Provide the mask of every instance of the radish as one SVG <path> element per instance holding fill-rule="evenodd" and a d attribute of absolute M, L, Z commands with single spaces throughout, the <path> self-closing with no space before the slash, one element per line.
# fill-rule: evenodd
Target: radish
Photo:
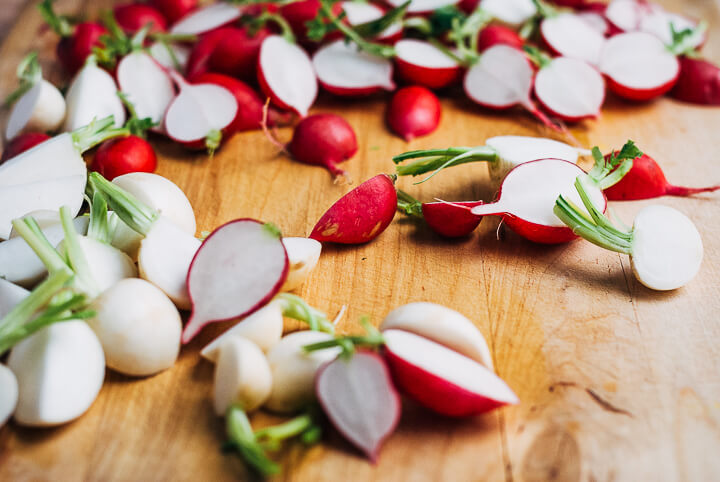
<path fill-rule="evenodd" d="M 289 268 L 287 277 L 280 291 L 291 291 L 301 286 L 306 280 L 317 264 L 321 253 L 322 245 L 314 239 L 298 237 L 284 237 L 282 241 L 287 253 L 289 264 Z"/>
<path fill-rule="evenodd" d="M 592 28 L 588 28 L 588 21 L 578 14 L 572 13 L 560 13 L 542 20 L 540 27 L 540 32 L 544 41 L 554 53 L 565 57 L 582 60 L 592 65 L 598 65 L 601 53 L 606 40 L 603 34 Z"/>
<path fill-rule="evenodd" d="M 467 236 L 473 232 L 482 220 L 482 217 L 475 216 L 471 212 L 472 207 L 483 204 L 483 201 L 461 202 L 442 202 L 422 203 L 403 191 L 398 190 L 398 209 L 406 215 L 423 219 L 432 231 L 444 237 L 455 238 Z"/>
<path fill-rule="evenodd" d="M 394 177 L 384 174 L 380 174 L 366 181 L 345 195 L 337 201 L 327 210 L 316 224 L 309 237 L 321 242 L 331 242 L 345 244 L 359 244 L 371 241 L 381 234 L 393 220 L 397 204 L 397 196 L 394 185 Z"/>
<path fill-rule="evenodd" d="M 601 54 L 599 68 L 607 76 L 609 89 L 619 96 L 627 99 L 639 101 L 649 100 L 664 94 L 672 88 L 677 80 L 680 70 L 680 65 L 678 60 L 672 52 L 658 39 L 651 34 L 640 32 L 620 34 L 612 37 L 606 42 Z"/>
<path fill-rule="evenodd" d="M 111 140 L 102 144 L 96 153 L 90 169 L 98 172 L 109 180 L 132 172 L 144 172 L 151 173 L 156 169 L 157 161 L 155 153 L 151 145 L 141 137 L 131 135 L 126 137 Z"/>
<path fill-rule="evenodd" d="M 192 313 L 183 333 L 183 343 L 187 343 L 207 324 L 247 316 L 264 305 L 278 292 L 285 281 L 288 271 L 288 258 L 279 232 L 275 226 L 250 219 L 237 219 L 218 228 L 206 238 L 193 258 L 187 277 L 187 286 L 192 305 Z"/>
<path fill-rule="evenodd" d="M 699 24 L 683 16 L 666 12 L 661 6 L 642 0 L 613 0 L 607 7 L 605 13 L 606 18 L 618 29 L 625 32 L 642 31 L 653 35 L 669 46 L 673 43 L 673 31 L 679 32 L 688 29 L 695 29 Z M 698 47 L 704 43 L 706 37 L 703 35 L 696 38 L 693 42 L 692 48 Z"/>
<path fill-rule="evenodd" d="M 195 35 L 205 33 L 230 23 L 240 18 L 241 12 L 239 8 L 224 2 L 220 2 L 194 11 L 185 16 L 175 23 L 170 30 L 170 34 L 191 34 Z"/>
<path fill-rule="evenodd" d="M 151 6 L 139 3 L 132 3 L 114 7 L 113 14 L 117 22 L 126 33 L 134 33 L 147 26 L 150 33 L 165 32 L 167 28 L 167 21 L 159 11 Z"/>
<path fill-rule="evenodd" d="M 388 107 L 387 116 L 387 121 L 392 131 L 409 142 L 415 138 L 429 134 L 436 130 L 439 124 L 441 115 L 441 104 L 433 92 L 424 87 L 418 86 L 409 86 L 401 89 L 394 94 Z"/>
<path fill-rule="evenodd" d="M 139 49 L 143 45 L 135 45 L 134 50 L 123 57 L 117 64 L 116 75 L 119 88 L 127 98 L 128 102 L 133 106 L 138 119 L 150 118 L 154 124 L 160 125 L 168 108 L 175 95 L 175 90 L 166 69 L 153 59 L 151 55 Z"/>
<path fill-rule="evenodd" d="M 26 214 L 23 218 L 33 218 L 40 228 L 42 230 L 56 225 L 60 225 L 61 221 L 59 211 L 43 210 L 36 210 Z M 19 235 L 13 227 L 13 228 L 8 239 L 19 237 Z M 87 227 L 87 223 L 84 223 L 82 227 L 83 235 Z M 74 221 L 77 229 L 79 219 L 77 217 Z"/>
<path fill-rule="evenodd" d="M 52 84 L 42 78 L 42 72 L 37 59 L 37 53 L 32 53 L 25 57 L 18 67 L 17 73 L 20 83 L 18 89 L 9 96 L 6 101 L 7 105 L 12 104 L 12 109 L 9 116 L 5 133 L 6 139 L 12 139 L 20 134 L 31 131 L 55 131 L 62 125 L 66 112 L 65 100 L 59 90 Z"/>
<path fill-rule="evenodd" d="M 700 269 L 703 255 L 703 247 L 700 235 L 692 221 L 679 211 L 669 207 L 658 205 L 647 206 L 636 215 L 632 230 L 624 231 L 617 228 L 590 201 L 588 193 L 590 189 L 587 179 L 579 177 L 574 185 L 591 217 L 582 212 L 563 195 L 557 199 L 555 213 L 575 232 L 590 242 L 609 250 L 629 255 L 633 272 L 637 280 L 650 289 L 665 291 L 680 288 L 692 280 Z"/>
<path fill-rule="evenodd" d="M 635 31 L 639 30 L 641 21 L 643 17 L 648 15 L 653 11 L 662 8 L 648 1 L 626 0 L 613 0 L 608 5 L 605 12 L 606 17 L 616 28 L 622 32 Z"/>
<path fill-rule="evenodd" d="M 268 362 L 262 350 L 251 341 L 242 337 L 234 337 L 226 339 L 221 347 L 215 370 L 214 381 L 214 406 L 217 416 L 223 416 L 234 403 L 240 406 L 247 412 L 251 412 L 260 407 L 268 398 L 271 392 L 273 383 L 271 370 Z"/>
<path fill-rule="evenodd" d="M 73 131 L 89 124 L 95 119 L 101 119 L 109 116 L 113 116 L 115 127 L 121 127 L 126 120 L 124 107 L 117 95 L 118 89 L 112 76 L 98 66 L 94 56 L 90 56 L 84 66 L 73 79 L 66 95 L 67 113 L 64 124 L 64 130 Z"/>
<path fill-rule="evenodd" d="M 410 14 L 426 14 L 441 8 L 457 4 L 460 0 L 412 0 L 410 4 L 407 8 L 407 12 Z M 408 0 L 386 0 L 392 7 L 397 8 L 403 5 Z"/>
<path fill-rule="evenodd" d="M 17 405 L 18 397 L 18 386 L 16 377 L 11 370 L 4 365 L 0 364 L 0 428 L 2 428 L 14 412 Z"/>
<path fill-rule="evenodd" d="M 270 35 L 263 41 L 258 60 L 258 81 L 263 91 L 273 102 L 279 108 L 292 110 L 302 117 L 306 116 L 317 95 L 317 80 L 312 62 L 304 50 L 284 37 L 277 35 Z"/>
<path fill-rule="evenodd" d="M 488 25 L 479 31 L 477 43 L 478 51 L 483 52 L 492 46 L 504 44 L 518 49 L 522 49 L 525 42 L 515 30 L 502 25 Z"/>
<path fill-rule="evenodd" d="M 437 343 L 412 333 L 399 330 L 387 330 L 382 333 L 385 340 L 385 354 L 395 382 L 403 392 L 422 405 L 440 414 L 455 417 L 461 417 L 481 414 L 499 407 L 518 403 L 518 398 L 506 384 L 490 370 L 481 364 Z"/>
<path fill-rule="evenodd" d="M 318 18 L 323 4 L 323 0 L 300 0 L 284 4 L 280 8 L 279 13 L 287 22 L 292 30 L 293 34 L 303 43 L 309 42 L 308 31 L 308 23 Z M 332 13 L 336 16 L 342 14 L 342 6 L 339 2 L 332 4 L 331 9 Z"/>
<path fill-rule="evenodd" d="M 149 4 L 161 13 L 165 19 L 172 24 L 176 22 L 197 8 L 198 4 L 198 0 L 150 0 Z"/>
<path fill-rule="evenodd" d="M 159 41 L 153 43 L 148 50 L 149 53 L 156 62 L 167 69 L 173 68 L 181 72 L 185 72 L 188 64 L 191 53 L 190 47 L 180 44 L 175 44 L 163 41 Z"/>
<path fill-rule="evenodd" d="M 318 371 L 315 382 L 316 395 L 326 414 L 336 429 L 350 442 L 364 453 L 372 462 L 376 461 L 383 441 L 395 430 L 399 420 L 401 411 L 400 397 L 392 382 L 388 368 L 380 356 L 371 352 L 357 352 L 348 358 L 340 357 L 324 366 Z"/>
<path fill-rule="evenodd" d="M 165 114 L 164 125 L 165 132 L 174 140 L 190 148 L 206 148 L 211 154 L 219 147 L 223 137 L 223 131 L 227 130 L 236 117 L 239 107 L 234 95 L 226 89 L 215 84 L 206 83 L 196 84 L 190 84 L 176 72 L 171 72 L 171 76 L 181 91 L 169 105 Z"/>
<path fill-rule="evenodd" d="M 672 46 L 675 40 L 675 33 L 687 30 L 695 30 L 701 25 L 694 21 L 683 16 L 666 12 L 662 8 L 651 10 L 649 14 L 642 17 L 640 23 L 639 30 L 655 35 L 658 38 L 666 45 Z M 693 37 L 688 46 L 693 49 L 701 48 L 707 38 L 704 25 L 702 31 Z"/>
<path fill-rule="evenodd" d="M 227 27 L 222 29 L 222 35 L 210 54 L 207 64 L 210 71 L 227 75 L 248 81 L 253 81 L 257 76 L 256 70 L 262 42 L 273 33 L 268 27 L 262 27 L 256 30 L 249 27 L 238 28 Z"/>
<path fill-rule="evenodd" d="M 22 153 L 51 138 L 50 136 L 44 133 L 36 132 L 27 132 L 18 135 L 8 142 L 2 152 L 2 156 L 0 159 L 0 165 L 7 160 L 12 158 Z"/>
<path fill-rule="evenodd" d="M 375 4 L 355 1 L 343 1 L 341 5 L 349 26 L 356 27 L 380 20 L 387 13 L 385 9 Z M 394 40 L 399 40 L 402 35 L 403 26 L 401 21 L 396 21 L 372 38 L 382 41 L 393 43 Z"/>
<path fill-rule="evenodd" d="M 428 42 L 411 39 L 399 40 L 394 46 L 396 53 L 395 62 L 398 76 L 407 83 L 416 84 L 433 89 L 443 88 L 455 82 L 460 77 L 460 65 L 455 59 L 449 56 L 439 48 Z"/>
<path fill-rule="evenodd" d="M 392 79 L 393 68 L 390 60 L 369 53 L 362 50 L 356 45 L 340 39 L 322 47 L 314 55 L 312 61 L 319 82 L 328 92 L 342 96 L 359 96 L 368 95 L 383 90 L 395 90 L 395 85 Z"/>
<path fill-rule="evenodd" d="M 235 27 L 220 27 L 206 33 L 199 37 L 197 42 L 193 46 L 188 58 L 185 70 L 186 78 L 192 81 L 196 76 L 210 71 L 209 62 L 211 56 L 218 45 L 225 36 L 226 32 Z"/>
<path fill-rule="evenodd" d="M 682 56 L 680 59 L 680 72 L 679 77 L 673 89 L 669 94 L 674 98 L 686 102 L 703 105 L 720 105 L 720 68 L 708 61 L 690 56 Z"/>
<path fill-rule="evenodd" d="M 537 10 L 535 3 L 531 0 L 481 0 L 479 7 L 493 18 L 499 20 L 504 23 L 513 26 L 518 26 L 527 21 L 536 14 Z"/>
<path fill-rule="evenodd" d="M 30 292 L 24 288 L 2 278 L 0 278 L 0 319 L 4 318 L 14 307 L 28 296 Z"/>

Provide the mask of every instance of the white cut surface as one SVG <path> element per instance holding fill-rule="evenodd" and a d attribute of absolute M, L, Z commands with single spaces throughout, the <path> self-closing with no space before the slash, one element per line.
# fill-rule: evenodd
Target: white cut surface
<path fill-rule="evenodd" d="M 267 400 L 271 393 L 273 382 L 271 369 L 265 355 L 259 347 L 251 341 L 242 337 L 233 337 L 225 340 L 221 347 L 214 374 L 214 404 L 215 412 L 219 417 L 225 414 L 231 405 L 238 404 L 248 413 L 257 409 Z"/>
<path fill-rule="evenodd" d="M 478 62 L 467 71 L 464 80 L 464 87 L 467 94 L 471 99 L 478 103 L 499 108 L 509 107 L 518 104 L 526 106 L 530 104 L 530 95 L 534 74 L 533 70 L 524 53 L 506 45 L 496 45 L 484 51 Z"/>
<path fill-rule="evenodd" d="M 675 55 L 671 53 L 659 39 L 651 34 L 640 32 L 634 32 L 613 36 L 606 42 L 602 52 L 599 66 L 601 71 L 623 86 L 634 89 L 650 89 L 662 86 L 676 78 L 679 72 L 679 63 Z"/>
<path fill-rule="evenodd" d="M 489 172 L 492 180 L 499 184 L 509 172 L 519 164 L 540 159 L 552 158 L 565 160 L 576 164 L 578 160 L 579 149 L 556 140 L 538 137 L 516 136 L 496 136 L 486 140 L 486 145 L 495 149 L 498 155 L 498 160 L 488 164 Z"/>
<path fill-rule="evenodd" d="M 120 88 L 127 96 L 129 101 L 133 104 L 139 119 L 150 118 L 156 123 L 160 124 L 170 103 L 175 96 L 175 90 L 172 81 L 165 71 L 151 56 L 144 52 L 140 51 L 128 54 L 118 63 L 116 75 Z"/>
<path fill-rule="evenodd" d="M 176 58 L 181 70 L 184 71 L 187 65 L 191 51 L 189 47 L 179 44 L 167 44 L 167 46 L 159 41 L 151 45 L 149 49 L 150 55 L 161 65 L 168 68 L 176 68 L 169 50 L 170 49 Z"/>
<path fill-rule="evenodd" d="M 301 116 L 305 116 L 317 97 L 318 88 L 317 80 L 312 61 L 304 50 L 295 44 L 290 43 L 281 36 L 274 35 L 268 37 L 264 40 L 260 50 L 259 63 L 260 69 L 268 87 L 279 100 L 298 112 Z"/>
<path fill-rule="evenodd" d="M 482 0 L 480 3 L 480 8 L 491 14 L 494 18 L 512 26 L 518 26 L 531 18 L 537 11 L 536 7 L 532 0 Z"/>
<path fill-rule="evenodd" d="M 604 36 L 608 33 L 610 27 L 608 22 L 602 14 L 596 12 L 590 11 L 580 12 L 576 14 L 581 20 L 585 22 L 593 29 L 600 34 Z"/>
<path fill-rule="evenodd" d="M 18 399 L 18 386 L 16 377 L 13 373 L 7 366 L 0 364 L 0 428 L 2 428 L 7 421 L 12 415 L 16 407 Z"/>
<path fill-rule="evenodd" d="M 240 8 L 227 3 L 220 2 L 194 11 L 186 15 L 173 25 L 170 31 L 171 34 L 201 34 L 222 26 L 239 18 L 241 14 Z"/>
<path fill-rule="evenodd" d="M 66 95 L 67 111 L 64 126 L 64 131 L 72 131 L 87 125 L 95 119 L 102 119 L 110 115 L 114 115 L 114 125 L 118 127 L 122 126 L 126 120 L 125 108 L 117 94 L 118 89 L 113 78 L 108 72 L 89 62 L 80 70 L 73 80 Z"/>
<path fill-rule="evenodd" d="M 394 44 L 398 58 L 408 63 L 423 67 L 441 69 L 458 67 L 458 63 L 452 58 L 447 55 L 441 50 L 429 42 L 412 39 L 403 39 Z"/>
<path fill-rule="evenodd" d="M 30 292 L 26 289 L 2 278 L 0 278 L 0 319 L 4 318 L 14 307 L 28 296 Z"/>
<path fill-rule="evenodd" d="M 643 16 L 640 22 L 639 30 L 652 34 L 659 38 L 664 44 L 669 46 L 673 44 L 672 30 L 671 25 L 677 33 L 689 29 L 694 29 L 698 26 L 696 22 L 684 16 L 668 12 L 663 9 L 659 8 L 651 10 L 648 14 Z M 691 44 L 694 48 L 701 45 L 705 39 L 703 35 L 698 35 Z"/>
<path fill-rule="evenodd" d="M 165 115 L 165 128 L 167 132 L 173 139 L 183 142 L 190 142 L 202 140 L 213 130 L 221 131 L 233 121 L 239 108 L 237 101 L 232 93 L 223 87 L 212 84 L 187 84 L 181 88 L 180 92 L 170 104 Z"/>
<path fill-rule="evenodd" d="M 582 60 L 563 57 L 556 57 L 548 66 L 541 69 L 536 76 L 534 85 L 536 95 L 550 110 L 561 115 L 572 118 L 590 117 L 599 115 L 605 96 L 605 84 L 602 75 L 588 63 Z"/>
<path fill-rule="evenodd" d="M 41 79 L 14 104 L 7 121 L 6 138 L 11 139 L 23 132 L 37 131 L 42 132 L 55 131 L 62 125 L 66 114 L 66 105 L 65 100 L 59 90 L 50 82 Z"/>
<path fill-rule="evenodd" d="M 353 43 L 347 43 L 343 40 L 339 40 L 320 48 L 313 56 L 312 62 L 319 80 L 325 84 L 340 88 L 357 89 L 380 87 L 391 91 L 395 86 L 392 79 L 393 67 L 390 60 L 372 55 L 362 51 Z"/>
<path fill-rule="evenodd" d="M 317 264 L 321 253 L 322 247 L 321 243 L 313 239 L 300 237 L 283 237 L 282 241 L 288 256 L 289 269 L 287 277 L 280 291 L 291 291 L 301 286 L 306 280 Z"/>
<path fill-rule="evenodd" d="M 583 60 L 593 65 L 597 65 L 600 59 L 600 55 L 606 38 L 593 28 L 588 28 L 588 22 L 578 15 L 571 13 L 564 13 L 555 17 L 551 17 L 542 21 L 541 26 L 542 36 L 551 47 L 561 55 L 565 57 Z"/>
<path fill-rule="evenodd" d="M 343 1 L 342 8 L 346 15 L 347 22 L 353 26 L 377 20 L 385 14 L 385 11 L 376 5 L 362 1 Z M 381 39 L 391 37 L 401 31 L 403 27 L 401 22 L 396 22 L 388 27 L 376 37 Z"/>
<path fill-rule="evenodd" d="M 460 0 L 412 0 L 407 10 L 408 13 L 424 13 L 431 12 L 442 7 L 458 4 Z M 407 0 L 387 0 L 388 5 L 389 3 L 394 9 L 400 6 Z"/>
<path fill-rule="evenodd" d="M 623 31 L 630 32 L 638 30 L 643 18 L 648 15 L 654 10 L 661 8 L 648 2 L 642 2 L 635 0 L 613 0 L 608 5 L 605 12 L 606 18 L 614 25 Z"/>
<path fill-rule="evenodd" d="M 47 140 L 12 158 L 0 165 L 0 188 L 12 186 L 21 186 L 36 182 L 50 181 L 65 177 L 86 176 L 87 172 L 86 164 L 74 144 L 71 133 L 64 133 Z"/>

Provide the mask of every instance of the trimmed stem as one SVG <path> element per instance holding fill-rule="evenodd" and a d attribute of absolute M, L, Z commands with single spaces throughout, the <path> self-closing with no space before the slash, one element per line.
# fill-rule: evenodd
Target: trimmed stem
<path fill-rule="evenodd" d="M 114 116 L 112 115 L 99 120 L 94 120 L 89 124 L 76 130 L 71 133 L 74 145 L 79 152 L 83 153 L 102 142 L 109 139 L 117 137 L 124 137 L 130 135 L 129 129 L 125 128 L 113 128 L 114 120 Z"/>
<path fill-rule="evenodd" d="M 226 429 L 229 440 L 229 446 L 236 450 L 246 463 L 254 470 L 264 477 L 276 474 L 280 472 L 280 466 L 267 457 L 263 449 L 257 441 L 249 420 L 242 408 L 236 405 L 232 405 L 228 410 L 226 414 Z"/>
<path fill-rule="evenodd" d="M 421 219 L 423 218 L 422 207 L 422 203 L 404 191 L 397 189 L 398 206 L 398 210 L 403 213 L 409 216 Z"/>
<path fill-rule="evenodd" d="M 467 163 L 481 161 L 496 162 L 498 158 L 498 154 L 493 148 L 486 146 L 471 148 L 452 148 L 445 150 L 438 150 L 416 151 L 395 157 L 393 160 L 397 163 L 407 159 L 416 158 L 424 158 L 410 164 L 396 167 L 397 174 L 401 176 L 417 176 L 425 173 L 432 172 L 432 174 L 420 182 L 424 182 L 428 180 L 445 168 Z"/>
<path fill-rule="evenodd" d="M 363 317 L 361 320 L 361 324 L 366 331 L 366 335 L 352 335 L 335 337 L 334 339 L 303 346 L 303 350 L 309 353 L 315 351 L 331 348 L 341 347 L 342 351 L 341 356 L 350 357 L 357 347 L 377 348 L 385 344 L 385 340 L 382 334 L 374 326 L 370 324 L 367 318 Z"/>
<path fill-rule="evenodd" d="M 223 136 L 221 131 L 216 129 L 212 129 L 207 135 L 205 139 L 205 146 L 210 157 L 212 157 L 221 144 Z"/>
<path fill-rule="evenodd" d="M 296 437 L 314 426 L 314 421 L 311 415 L 307 414 L 302 414 L 282 424 L 257 430 L 254 434 L 257 441 L 261 443 L 269 442 L 272 443 L 277 443 L 290 438 Z"/>
<path fill-rule="evenodd" d="M 43 18 L 53 31 L 62 37 L 70 37 L 73 33 L 73 27 L 65 16 L 61 16 L 57 15 L 52 6 L 52 0 L 44 0 L 37 6 Z"/>
<path fill-rule="evenodd" d="M 143 203 L 131 194 L 118 186 L 112 183 L 96 172 L 89 173 L 89 182 L 94 190 L 100 191 L 105 196 L 109 206 L 120 218 L 124 222 L 130 227 L 141 235 L 146 236 L 159 216 L 158 212 Z"/>
<path fill-rule="evenodd" d="M 319 331 L 331 334 L 334 334 L 334 326 L 327 318 L 325 314 L 307 304 L 307 302 L 300 297 L 290 293 L 281 293 L 275 298 L 282 301 L 282 310 L 283 316 L 307 323 L 312 331 Z"/>
<path fill-rule="evenodd" d="M 22 59 L 17 68 L 16 74 L 19 80 L 19 85 L 17 89 L 7 96 L 4 106 L 8 107 L 12 105 L 33 87 L 33 86 L 42 81 L 42 70 L 39 64 L 37 52 L 32 52 Z"/>
<path fill-rule="evenodd" d="M 459 56 L 440 41 L 435 38 L 430 38 L 429 42 L 439 50 L 462 66 L 467 67 L 472 63 L 467 60 Z"/>
<path fill-rule="evenodd" d="M 79 236 L 75 229 L 72 217 L 67 206 L 60 207 L 60 218 L 64 234 L 64 245 L 69 263 L 76 276 L 76 283 L 80 284 L 80 289 L 90 297 L 94 299 L 99 293 L 98 285 L 91 272 L 87 259 L 79 242 Z"/>

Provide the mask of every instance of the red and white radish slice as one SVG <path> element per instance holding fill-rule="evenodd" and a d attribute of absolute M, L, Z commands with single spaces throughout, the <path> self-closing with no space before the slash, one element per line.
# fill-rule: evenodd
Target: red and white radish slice
<path fill-rule="evenodd" d="M 318 90 L 317 80 L 312 61 L 304 50 L 298 46 L 277 35 L 272 35 L 265 39 L 261 47 L 258 62 L 258 81 L 265 94 L 269 96 L 275 105 L 282 109 L 291 109 L 303 117 L 307 115 L 309 109 L 316 99 Z"/>
<path fill-rule="evenodd" d="M 220 2 L 195 11 L 185 16 L 172 26 L 170 34 L 201 34 L 222 26 L 238 19 L 241 15 L 240 9 L 236 6 L 231 5 L 227 3 Z"/>
<path fill-rule="evenodd" d="M 239 219 L 228 223 L 215 230 L 203 243 L 193 259 L 187 278 L 187 284 L 192 304 L 192 313 L 183 333 L 183 343 L 187 343 L 207 324 L 246 316 L 263 306 L 279 291 L 287 276 L 288 268 L 288 258 L 280 236 L 272 227 L 252 219 Z"/>
<path fill-rule="evenodd" d="M 610 26 L 608 22 L 604 16 L 600 13 L 592 11 L 585 11 L 576 13 L 577 16 L 585 22 L 594 30 L 600 34 L 604 36 L 608 35 L 610 30 Z"/>
<path fill-rule="evenodd" d="M 334 94 L 344 96 L 355 96 L 368 95 L 383 89 L 392 90 L 396 87 L 392 79 L 393 69 L 391 60 L 369 54 L 361 50 L 354 44 L 341 39 L 320 48 L 313 56 L 312 63 L 320 83 L 325 89 Z"/>
<path fill-rule="evenodd" d="M 35 182 L 50 181 L 66 177 L 85 176 L 87 172 L 86 164 L 75 145 L 72 133 L 65 133 L 54 137 L 4 162 L 0 167 L 0 188 L 27 184 Z"/>
<path fill-rule="evenodd" d="M 565 13 L 544 19 L 540 25 L 540 29 L 543 39 L 552 50 L 559 55 L 571 58 L 583 60 L 593 65 L 598 64 L 605 39 L 604 35 L 589 27 L 587 21 L 578 15 L 571 13 Z"/>
<path fill-rule="evenodd" d="M 66 113 L 66 102 L 59 90 L 51 83 L 42 79 L 22 95 L 13 106 L 9 116 L 5 134 L 7 139 L 11 139 L 24 132 L 35 131 L 45 132 L 57 130 L 63 123 Z"/>
<path fill-rule="evenodd" d="M 457 417 L 477 415 L 505 405 L 518 403 L 518 398 L 504 381 L 483 365 L 444 346 L 412 333 L 399 330 L 388 330 L 382 333 L 386 341 L 385 352 L 394 380 L 402 391 L 422 405 L 440 414 Z"/>
<path fill-rule="evenodd" d="M 393 384 L 390 373 L 384 360 L 374 352 L 356 352 L 350 359 L 338 358 L 321 368 L 317 374 L 315 384 L 317 398 L 334 427 L 350 442 L 364 453 L 372 462 L 376 461 L 382 444 L 386 438 L 392 434 L 398 424 L 401 412 L 400 396 Z"/>
<path fill-rule="evenodd" d="M 458 4 L 460 0 L 412 0 L 407 9 L 407 13 L 414 14 L 421 14 L 428 13 L 443 7 Z M 404 4 L 406 0 L 387 0 L 385 1 L 394 8 L 399 7 Z"/>
<path fill-rule="evenodd" d="M 532 0 L 482 0 L 480 3 L 480 8 L 488 13 L 494 18 L 512 26 L 518 26 L 525 22 L 535 15 L 537 11 L 536 7 Z"/>
<path fill-rule="evenodd" d="M 149 48 L 149 53 L 158 63 L 164 67 L 171 69 L 175 69 L 179 68 L 184 73 L 190 57 L 191 50 L 188 46 L 177 44 L 165 44 L 161 42 L 155 42 Z M 175 60 L 176 60 L 179 65 L 175 65 Z"/>
<path fill-rule="evenodd" d="M 686 17 L 672 13 L 667 12 L 662 9 L 654 9 L 650 12 L 641 18 L 639 29 L 641 31 L 653 34 L 661 40 L 664 44 L 669 46 L 673 44 L 673 39 L 672 30 L 679 32 L 690 29 L 691 30 L 698 27 L 698 23 Z M 702 45 L 706 39 L 706 35 L 698 35 L 692 44 L 687 46 L 696 48 Z"/>
<path fill-rule="evenodd" d="M 646 1 L 628 0 L 613 0 L 608 5 L 605 12 L 606 18 L 618 29 L 625 32 L 630 32 L 639 30 L 643 18 L 649 15 L 654 11 L 663 10 L 659 6 Z"/>
<path fill-rule="evenodd" d="M 350 25 L 353 26 L 377 20 L 381 18 L 386 13 L 384 9 L 375 4 L 355 1 L 345 1 L 341 3 L 342 9 L 345 13 L 345 17 Z M 396 22 L 385 29 L 375 38 L 378 40 L 386 40 L 400 35 L 403 28 L 402 22 Z"/>
<path fill-rule="evenodd" d="M 114 119 L 114 125 L 118 127 L 124 125 L 126 117 L 125 108 L 117 94 L 118 90 L 114 79 L 108 72 L 100 68 L 92 61 L 88 61 L 75 77 L 72 82 L 66 95 L 67 111 L 63 130 L 72 131 L 90 124 L 93 120 L 100 119 L 112 115 Z"/>
<path fill-rule="evenodd" d="M 517 105 L 521 105 L 531 109 L 530 93 L 532 86 L 534 74 L 533 68 L 523 52 L 506 45 L 496 45 L 486 50 L 481 56 L 479 61 L 468 70 L 464 79 L 464 88 L 467 95 L 474 101 L 484 106 L 496 109 L 504 109 Z"/>
<path fill-rule="evenodd" d="M 460 73 L 460 66 L 457 61 L 429 42 L 412 39 L 404 39 L 399 41 L 394 45 L 396 53 L 396 65 L 399 76 L 409 83 L 421 85 L 433 89 L 445 87 L 455 81 Z"/>
<path fill-rule="evenodd" d="M 606 43 L 601 54 L 599 68 L 609 79 L 608 85 L 611 90 L 621 97 L 633 100 L 648 100 L 664 94 L 672 88 L 679 76 L 680 66 L 678 59 L 666 47 L 661 40 L 650 34 L 642 32 L 633 32 L 612 36 Z"/>
<path fill-rule="evenodd" d="M 594 67 L 582 60 L 563 57 L 556 57 L 546 66 L 542 67 L 535 77 L 534 90 L 538 100 L 546 110 L 561 119 L 572 122 L 588 118 L 597 118 L 605 98 L 605 83 L 602 76 Z"/>
<path fill-rule="evenodd" d="M 168 107 L 175 96 L 175 90 L 172 82 L 165 69 L 161 66 L 147 53 L 140 51 L 128 53 L 117 65 L 116 77 L 120 88 L 128 97 L 140 119 L 151 118 L 153 122 L 161 124 Z"/>

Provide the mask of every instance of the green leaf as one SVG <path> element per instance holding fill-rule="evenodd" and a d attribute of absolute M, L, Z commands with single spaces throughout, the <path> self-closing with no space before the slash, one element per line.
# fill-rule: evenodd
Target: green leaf
<path fill-rule="evenodd" d="M 67 16 L 61 16 L 56 13 L 53 8 L 52 3 L 53 0 L 43 0 L 38 4 L 38 8 L 43 18 L 53 31 L 62 37 L 69 37 L 73 32 L 73 27 Z"/>

